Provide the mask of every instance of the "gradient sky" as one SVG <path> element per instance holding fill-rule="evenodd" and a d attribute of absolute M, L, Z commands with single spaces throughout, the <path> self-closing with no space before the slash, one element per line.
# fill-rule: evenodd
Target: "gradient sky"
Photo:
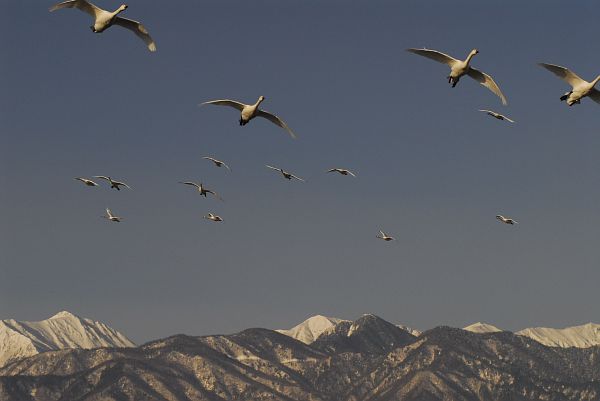
<path fill-rule="evenodd" d="M 597 51 L 597 1 L 455 1 L 451 8 L 446 1 L 220 0 L 129 1 L 124 16 L 143 21 L 158 44 L 154 55 L 132 34 L 116 26 L 102 34 L 91 34 L 89 17 L 75 9 L 48 13 L 53 1 L 3 1 L 0 17 L 0 222 L 0 318 L 42 320 L 63 309 L 105 322 L 139 342 L 179 333 L 197 335 L 232 332 L 249 327 L 287 328 L 316 313 L 352 319 L 369 312 L 422 330 L 443 324 L 460 327 L 482 320 L 511 331 L 532 326 L 562 327 L 600 320 L 598 306 L 600 215 L 600 106 L 588 99 L 571 109 L 557 99 L 569 88 L 536 62 L 564 64 L 589 81 L 600 73 L 600 55 Z M 472 65 L 492 75 L 510 100 L 507 108 L 491 93 L 466 77 L 452 90 L 446 81 L 447 67 L 403 50 L 426 46 L 463 59 L 474 46 L 480 50 Z M 250 103 L 265 95 L 264 108 L 281 116 L 299 136 L 295 141 L 264 119 L 239 128 L 235 109 L 196 106 L 203 101 L 226 97 Z M 72 177 L 107 174 L 130 183 L 133 191 L 85 187 Z M 201 180 L 222 195 L 226 202 L 202 198 L 179 180 Z M 263 165 L 280 165 L 309 181 L 289 182 Z M 491 108 L 515 118 L 513 126 L 477 112 L 478 108 Z M 107 206 L 127 220 L 116 225 L 99 218 Z M 336 165 L 356 171 L 358 178 L 323 173 Z M 230 164 L 231 174 L 200 158 L 208 154 Z M 521 222 L 515 227 L 501 224 L 493 217 L 500 212 Z M 375 239 L 379 227 L 398 238 L 388 243 Z M 200 218 L 211 210 L 226 220 L 218 225 Z M 104 0 L 96 4 L 114 10 L 120 2 Z"/>

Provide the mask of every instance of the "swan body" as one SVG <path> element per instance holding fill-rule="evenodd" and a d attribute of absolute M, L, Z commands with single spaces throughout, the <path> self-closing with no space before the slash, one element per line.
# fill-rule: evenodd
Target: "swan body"
<path fill-rule="evenodd" d="M 579 104 L 584 97 L 588 97 L 600 105 L 600 92 L 594 87 L 600 80 L 600 76 L 596 77 L 592 82 L 588 82 L 579 77 L 577 74 L 564 67 L 552 64 L 540 63 L 539 65 L 545 68 L 572 86 L 572 91 L 566 93 L 560 97 L 560 101 L 565 101 L 570 106 L 575 104 Z"/>
<path fill-rule="evenodd" d="M 131 31 L 144 41 L 150 51 L 156 51 L 156 45 L 146 29 L 140 22 L 118 16 L 122 12 L 126 10 L 128 6 L 124 4 L 112 12 L 104 10 L 85 0 L 69 0 L 56 4 L 50 8 L 50 12 L 65 8 L 76 8 L 90 15 L 94 18 L 94 24 L 90 27 L 94 33 L 101 33 L 113 25 L 118 25 Z"/>
<path fill-rule="evenodd" d="M 266 119 L 278 126 L 286 130 L 292 138 L 297 138 L 293 132 L 282 119 L 271 113 L 260 109 L 259 105 L 265 100 L 265 96 L 260 96 L 256 103 L 250 105 L 239 102 L 238 101 L 225 99 L 208 101 L 200 104 L 200 106 L 208 104 L 233 107 L 241 112 L 239 122 L 240 126 L 243 126 L 256 117 L 261 117 Z"/>
<path fill-rule="evenodd" d="M 340 174 L 345 176 L 350 175 L 354 177 L 356 177 L 356 175 L 352 172 L 350 170 L 339 168 L 333 168 L 327 171 L 328 172 L 336 172 Z"/>
<path fill-rule="evenodd" d="M 206 156 L 202 158 L 213 162 L 217 167 L 225 167 L 230 171 L 231 171 L 230 167 L 227 164 L 220 160 L 207 156 Z"/>
<path fill-rule="evenodd" d="M 106 214 L 105 216 L 101 216 L 112 222 L 120 222 L 122 221 L 122 217 L 115 216 L 109 208 L 106 208 Z"/>
<path fill-rule="evenodd" d="M 289 180 L 293 179 L 292 178 L 300 181 L 305 182 L 305 180 L 299 177 L 280 168 L 271 166 L 270 165 L 266 165 L 266 167 L 280 172 L 283 176 L 285 178 Z"/>
<path fill-rule="evenodd" d="M 511 119 L 506 116 L 496 112 L 489 110 L 482 109 L 484 110 L 479 110 L 480 112 L 484 112 L 489 115 L 499 120 L 505 120 L 511 123 L 514 123 L 515 121 Z"/>
<path fill-rule="evenodd" d="M 98 186 L 98 184 L 91 180 L 86 178 L 81 177 L 77 177 L 73 179 L 83 182 L 86 186 L 90 186 L 95 187 L 93 186 Z"/>
<path fill-rule="evenodd" d="M 381 230 L 380 230 L 378 235 L 376 237 L 385 241 L 390 241 L 395 240 L 395 238 L 386 234 L 386 233 Z"/>
<path fill-rule="evenodd" d="M 204 216 L 204 218 L 215 222 L 222 222 L 223 220 L 221 217 L 212 213 L 208 213 L 208 215 Z"/>
<path fill-rule="evenodd" d="M 496 217 L 500 222 L 511 225 L 517 224 L 519 223 L 515 220 L 514 219 L 505 217 L 501 215 L 497 215 Z"/>
<path fill-rule="evenodd" d="M 131 189 L 131 187 L 125 183 L 123 182 L 117 181 L 108 176 L 94 176 L 94 178 L 99 178 L 108 181 L 110 185 L 110 188 L 113 188 L 120 191 L 120 187 L 123 186 L 129 189 Z"/>
<path fill-rule="evenodd" d="M 507 100 L 492 77 L 470 66 L 470 62 L 475 55 L 479 53 L 478 49 L 474 49 L 470 52 L 465 60 L 458 60 L 448 55 L 435 50 L 410 48 L 406 51 L 419 55 L 420 55 L 438 62 L 445 64 L 450 67 L 450 73 L 447 78 L 449 83 L 451 83 L 454 88 L 461 78 L 466 75 L 472 78 L 487 88 L 499 97 L 504 105 L 507 105 Z"/>
<path fill-rule="evenodd" d="M 188 182 L 179 182 L 179 183 L 196 187 L 201 196 L 207 197 L 207 193 L 208 195 L 209 193 L 220 200 L 223 201 L 223 200 L 216 192 L 209 189 L 205 187 L 202 183 Z"/>

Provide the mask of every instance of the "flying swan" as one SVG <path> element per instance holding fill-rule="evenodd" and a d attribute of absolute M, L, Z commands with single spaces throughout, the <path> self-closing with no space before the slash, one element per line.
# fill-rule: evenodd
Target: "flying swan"
<path fill-rule="evenodd" d="M 506 105 L 507 101 L 500 89 L 492 78 L 492 77 L 470 66 L 471 59 L 480 52 L 476 49 L 472 50 L 464 61 L 456 59 L 448 55 L 435 50 L 410 48 L 406 51 L 420 55 L 449 66 L 451 70 L 447 78 L 454 88 L 462 76 L 467 75 L 475 80 L 490 90 L 499 97 L 504 105 Z"/>
<path fill-rule="evenodd" d="M 249 121 L 256 117 L 260 117 L 265 118 L 280 127 L 286 130 L 292 138 L 296 138 L 296 137 L 292 130 L 288 127 L 286 123 L 277 116 L 266 111 L 259 109 L 259 104 L 265 100 L 265 96 L 260 96 L 255 104 L 251 105 L 244 104 L 238 101 L 225 99 L 208 101 L 200 104 L 200 106 L 208 104 L 233 107 L 241 112 L 239 123 L 242 126 L 246 125 Z"/>
<path fill-rule="evenodd" d="M 499 120 L 505 120 L 511 123 L 514 123 L 515 121 L 511 119 L 506 116 L 501 114 L 494 111 L 483 109 L 478 110 L 481 112 L 484 112 L 489 115 Z"/>
<path fill-rule="evenodd" d="M 85 0 L 70 0 L 56 4 L 50 8 L 50 12 L 65 8 L 76 8 L 90 15 L 94 18 L 94 24 L 90 27 L 94 33 L 101 33 L 110 27 L 115 24 L 130 30 L 136 34 L 139 38 L 143 40 L 151 52 L 157 51 L 155 43 L 144 26 L 140 22 L 117 16 L 129 7 L 123 4 L 113 12 L 104 10 Z"/>
<path fill-rule="evenodd" d="M 551 64 L 541 63 L 539 65 L 545 68 L 572 86 L 572 91 L 566 93 L 560 97 L 560 101 L 565 101 L 570 107 L 574 104 L 580 104 L 582 98 L 589 97 L 597 103 L 600 103 L 600 91 L 599 91 L 593 87 L 600 81 L 600 76 L 596 77 L 592 82 L 588 82 L 582 79 L 577 75 L 565 67 Z"/>

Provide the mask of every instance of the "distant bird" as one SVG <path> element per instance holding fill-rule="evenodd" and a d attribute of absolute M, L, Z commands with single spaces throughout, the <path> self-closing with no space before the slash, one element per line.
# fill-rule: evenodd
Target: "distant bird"
<path fill-rule="evenodd" d="M 572 91 L 566 93 L 560 97 L 560 101 L 565 101 L 570 107 L 574 104 L 580 104 L 581 100 L 582 99 L 587 96 L 597 103 L 600 103 L 600 91 L 593 87 L 600 81 L 600 75 L 591 82 L 587 82 L 568 69 L 557 65 L 543 63 L 539 63 L 539 65 L 545 68 L 572 86 Z"/>
<path fill-rule="evenodd" d="M 352 172 L 350 170 L 338 168 L 333 168 L 327 171 L 328 172 L 337 172 L 345 176 L 350 175 L 354 177 L 356 177 L 356 175 Z"/>
<path fill-rule="evenodd" d="M 512 123 L 516 122 L 506 116 L 490 110 L 481 109 L 478 111 L 483 112 L 484 112 L 493 117 L 499 120 L 505 120 L 511 123 Z"/>
<path fill-rule="evenodd" d="M 86 178 L 81 177 L 77 177 L 73 179 L 83 182 L 86 186 L 90 186 L 95 187 L 93 186 L 98 186 L 98 184 L 91 180 Z"/>
<path fill-rule="evenodd" d="M 200 195 L 207 197 L 208 192 L 209 193 L 220 200 L 223 201 L 223 199 L 215 192 L 205 187 L 204 187 L 202 183 L 199 184 L 194 182 L 179 182 L 179 183 L 196 187 Z"/>
<path fill-rule="evenodd" d="M 388 235 L 381 230 L 380 230 L 378 235 L 376 237 L 385 241 L 390 241 L 395 240 L 395 238 Z"/>
<path fill-rule="evenodd" d="M 222 222 L 223 220 L 221 217 L 212 213 L 208 213 L 208 215 L 204 216 L 204 218 L 215 222 Z"/>
<path fill-rule="evenodd" d="M 90 15 L 94 18 L 94 24 L 90 27 L 94 33 L 100 33 L 107 29 L 113 25 L 118 25 L 134 32 L 138 37 L 144 41 L 150 51 L 156 51 L 156 45 L 146 29 L 140 22 L 117 16 L 129 7 L 123 4 L 118 9 L 113 12 L 104 10 L 85 0 L 70 0 L 56 4 L 50 8 L 50 12 L 65 8 L 76 8 Z"/>
<path fill-rule="evenodd" d="M 120 191 L 120 187 L 123 186 L 129 189 L 131 189 L 131 187 L 126 184 L 126 183 L 114 180 L 110 177 L 106 176 L 94 176 L 94 178 L 97 178 L 105 180 L 109 182 L 110 184 L 110 188 L 114 188 Z"/>
<path fill-rule="evenodd" d="M 490 90 L 499 97 L 504 105 L 507 105 L 507 100 L 492 77 L 470 66 L 471 59 L 480 52 L 476 49 L 472 50 L 464 61 L 456 59 L 448 55 L 435 50 L 425 49 L 417 49 L 411 48 L 406 51 L 420 55 L 449 66 L 451 70 L 449 75 L 447 78 L 454 88 L 462 76 L 467 75 L 475 80 Z"/>
<path fill-rule="evenodd" d="M 202 158 L 213 162 L 217 167 L 222 167 L 222 166 L 226 167 L 229 171 L 231 171 L 230 167 L 222 161 L 218 160 L 208 156 L 206 156 Z"/>
<path fill-rule="evenodd" d="M 225 100 L 214 100 L 201 103 L 200 106 L 208 104 L 233 107 L 241 112 L 239 123 L 242 126 L 246 125 L 250 120 L 256 117 L 262 117 L 267 119 L 278 126 L 286 130 L 292 138 L 297 138 L 293 132 L 287 125 L 285 122 L 275 115 L 263 110 L 259 109 L 261 102 L 265 100 L 265 96 L 260 96 L 255 104 L 249 105 L 233 100 L 223 99 Z"/>
<path fill-rule="evenodd" d="M 497 215 L 496 218 L 497 219 L 502 222 L 506 224 L 514 225 L 519 223 L 511 218 L 508 218 L 501 215 Z"/>
<path fill-rule="evenodd" d="M 106 208 L 106 215 L 102 217 L 107 219 L 112 222 L 120 222 L 122 221 L 122 217 L 114 216 L 112 212 L 109 208 Z"/>
<path fill-rule="evenodd" d="M 305 180 L 280 168 L 275 167 L 268 165 L 265 166 L 267 167 L 280 172 L 286 179 L 290 180 L 293 178 L 300 181 L 305 182 Z"/>

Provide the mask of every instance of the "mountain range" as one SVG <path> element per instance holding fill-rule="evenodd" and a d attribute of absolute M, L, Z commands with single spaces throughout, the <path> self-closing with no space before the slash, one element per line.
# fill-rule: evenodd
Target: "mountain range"
<path fill-rule="evenodd" d="M 476 332 L 443 326 L 428 330 L 416 336 L 409 331 L 373 315 L 364 315 L 355 321 L 318 318 L 287 333 L 262 328 L 248 329 L 236 334 L 195 337 L 178 335 L 129 348 L 68 349 L 45 352 L 12 362 L 0 369 L 0 399 L 4 401 L 85 401 L 115 400 L 132 401 L 268 400 L 327 401 L 508 401 L 535 400 L 562 401 L 566 400 L 589 401 L 600 400 L 600 345 L 581 348 L 550 347 L 528 337 L 506 331 Z M 294 339 L 292 335 L 301 335 L 308 343 Z"/>

